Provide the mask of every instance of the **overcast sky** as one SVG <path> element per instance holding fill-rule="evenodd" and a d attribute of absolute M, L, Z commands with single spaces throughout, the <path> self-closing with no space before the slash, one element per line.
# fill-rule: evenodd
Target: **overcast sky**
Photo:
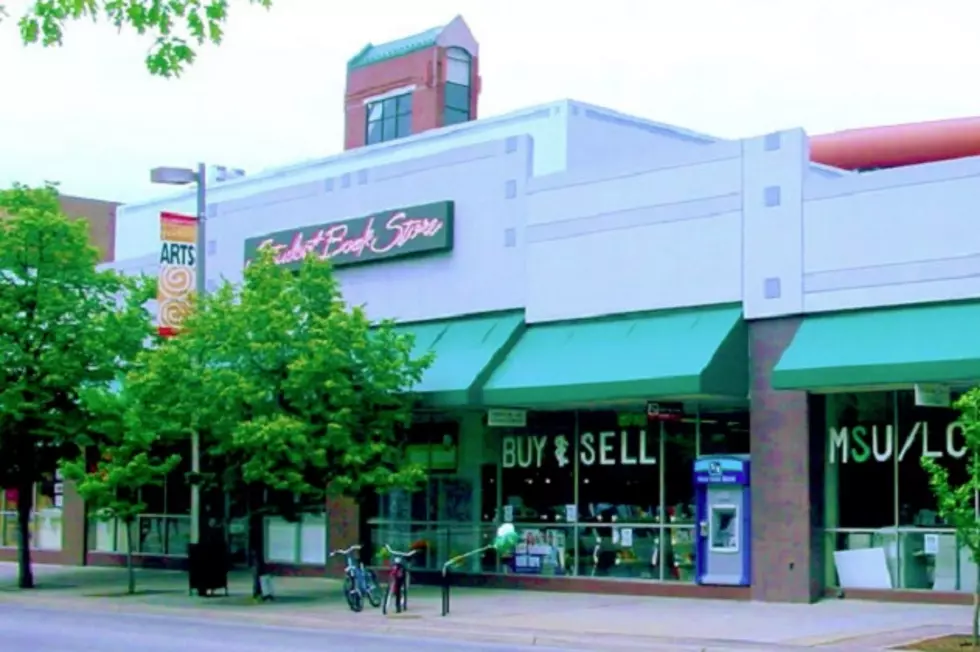
<path fill-rule="evenodd" d="M 220 49 L 205 47 L 192 71 L 179 80 L 152 79 L 143 66 L 146 42 L 106 26 L 71 24 L 62 50 L 21 47 L 12 20 L 0 24 L 0 182 L 59 180 L 64 192 L 131 202 L 151 195 L 146 171 L 155 164 L 188 165 L 200 160 L 253 170 L 341 151 L 346 60 L 370 40 L 377 43 L 427 29 L 462 14 L 481 44 L 481 117 L 567 97 L 726 137 L 746 136 L 798 125 L 816 134 L 854 127 L 980 114 L 980 4 L 974 0 L 608 0 L 582 3 L 554 0 L 373 0 L 353 3 L 318 0 L 276 0 L 270 13 L 233 1 L 226 41 Z M 29 0 L 5 0 L 14 17 Z"/>

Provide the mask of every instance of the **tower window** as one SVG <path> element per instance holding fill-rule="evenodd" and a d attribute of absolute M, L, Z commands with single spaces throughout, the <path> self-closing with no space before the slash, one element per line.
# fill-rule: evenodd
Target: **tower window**
<path fill-rule="evenodd" d="M 471 94 L 472 62 L 470 54 L 462 48 L 447 48 L 447 70 L 445 92 L 444 125 L 458 124 L 472 119 Z"/>
<path fill-rule="evenodd" d="M 382 99 L 367 103 L 366 144 L 370 145 L 393 140 L 411 135 L 412 105 L 412 93 L 406 93 L 401 95 Z"/>

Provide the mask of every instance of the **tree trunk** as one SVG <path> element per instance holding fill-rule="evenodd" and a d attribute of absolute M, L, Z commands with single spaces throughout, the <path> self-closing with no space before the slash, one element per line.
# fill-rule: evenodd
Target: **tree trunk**
<path fill-rule="evenodd" d="M 973 598 L 973 606 L 972 629 L 971 643 L 973 648 L 980 647 L 980 565 L 976 565 L 977 580 L 974 591 Z"/>
<path fill-rule="evenodd" d="M 30 528 L 33 509 L 33 487 L 32 483 L 19 482 L 17 488 L 18 493 L 17 508 L 17 515 L 19 542 L 18 560 L 19 570 L 18 586 L 22 589 L 29 589 L 34 588 L 34 580 L 31 561 L 31 535 Z"/>
<path fill-rule="evenodd" d="M 249 538 L 249 548 L 252 559 L 253 581 L 253 598 L 259 599 L 263 597 L 262 584 L 261 579 L 266 573 L 266 565 L 264 557 L 264 550 L 263 521 L 262 514 L 250 511 L 248 516 Z"/>
<path fill-rule="evenodd" d="M 134 519 L 125 521 L 126 537 L 126 560 L 128 581 L 127 592 L 130 596 L 136 593 L 136 582 L 133 551 L 134 549 L 133 543 L 134 539 Z"/>
<path fill-rule="evenodd" d="M 973 598 L 972 638 L 972 647 L 977 648 L 980 644 L 980 594 L 975 590 Z"/>

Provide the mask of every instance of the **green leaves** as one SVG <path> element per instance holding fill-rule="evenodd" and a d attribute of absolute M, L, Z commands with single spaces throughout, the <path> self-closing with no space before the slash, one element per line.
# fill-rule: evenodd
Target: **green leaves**
<path fill-rule="evenodd" d="M 86 417 L 87 437 L 76 456 L 62 462 L 64 477 L 76 484 L 76 488 L 90 510 L 102 520 L 120 519 L 129 523 L 148 508 L 141 498 L 143 488 L 160 486 L 181 461 L 181 456 L 173 452 L 181 443 L 161 436 L 145 419 L 144 407 L 155 400 L 151 388 L 139 381 L 143 376 L 143 366 L 139 360 L 128 366 L 127 381 L 120 385 L 110 384 L 87 387 L 80 392 L 80 405 Z"/>
<path fill-rule="evenodd" d="M 921 461 L 922 466 L 929 476 L 930 486 L 937 499 L 937 508 L 940 515 L 947 523 L 956 529 L 960 542 L 968 548 L 974 563 L 980 563 L 980 514 L 978 514 L 978 495 L 980 495 L 980 388 L 974 388 L 960 397 L 955 406 L 961 413 L 960 421 L 963 425 L 968 471 L 968 476 L 966 481 L 958 485 L 951 484 L 948 470 L 941 466 L 934 458 L 923 457 Z"/>
<path fill-rule="evenodd" d="M 154 43 L 146 57 L 146 64 L 151 74 L 166 77 L 179 76 L 187 66 L 193 63 L 196 56 L 193 46 L 208 43 L 219 45 L 223 38 L 223 28 L 228 15 L 230 0 L 36 0 L 30 10 L 18 20 L 21 37 L 25 44 L 40 44 L 45 47 L 63 45 L 66 23 L 83 19 L 95 21 L 105 20 L 121 31 L 127 27 L 139 34 L 153 36 Z M 271 8 L 272 0 L 247 0 L 250 4 Z M 0 18 L 4 9 L 0 5 Z"/>
<path fill-rule="evenodd" d="M 425 477 L 421 469 L 404 463 L 400 437 L 411 416 L 413 401 L 411 391 L 432 359 L 413 359 L 411 338 L 397 334 L 390 324 L 373 325 L 362 309 L 346 306 L 329 262 L 310 259 L 296 273 L 276 266 L 268 253 L 247 268 L 242 286 L 225 285 L 206 297 L 184 323 L 185 331 L 140 358 L 140 371 L 127 379 L 153 400 L 142 408 L 142 421 L 168 437 L 195 431 L 201 432 L 203 471 L 235 496 L 268 496 L 264 508 L 290 518 L 302 508 L 323 509 L 327 488 L 350 495 L 414 486 Z"/>
<path fill-rule="evenodd" d="M 101 426 L 101 437 L 118 436 L 99 424 L 104 413 L 114 410 L 112 399 L 100 396 L 135 359 L 153 333 L 150 316 L 143 306 L 151 293 L 150 283 L 145 279 L 125 278 L 112 271 L 97 271 L 98 251 L 89 245 L 86 223 L 67 219 L 60 211 L 56 187 L 34 188 L 18 185 L 0 192 L 0 306 L 0 449 L 0 485 L 12 486 L 33 482 L 43 473 L 52 471 L 61 456 L 76 456 L 80 449 L 92 444 Z"/>

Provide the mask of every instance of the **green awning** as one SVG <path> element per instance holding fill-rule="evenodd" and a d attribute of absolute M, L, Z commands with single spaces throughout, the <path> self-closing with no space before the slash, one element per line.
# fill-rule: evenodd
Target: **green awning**
<path fill-rule="evenodd" d="M 415 337 L 415 355 L 421 355 L 429 351 L 435 352 L 435 360 L 413 391 L 418 392 L 424 405 L 435 407 L 457 407 L 481 404 L 480 390 L 496 363 L 504 356 L 520 335 L 524 322 L 523 312 L 510 312 L 400 325 L 397 329 L 413 333 Z"/>
<path fill-rule="evenodd" d="M 659 312 L 600 319 L 529 326 L 510 353 L 496 369 L 484 387 L 483 400 L 488 405 L 521 407 L 704 395 L 746 397 L 748 385 L 748 357 L 747 334 L 740 307 L 724 306 Z"/>
<path fill-rule="evenodd" d="M 915 383 L 971 381 L 980 379 L 980 339 L 976 335 L 980 328 L 980 303 L 939 304 L 868 310 L 806 317 L 773 371 L 772 386 L 778 389 L 828 389 L 851 386 L 910 385 Z"/>

